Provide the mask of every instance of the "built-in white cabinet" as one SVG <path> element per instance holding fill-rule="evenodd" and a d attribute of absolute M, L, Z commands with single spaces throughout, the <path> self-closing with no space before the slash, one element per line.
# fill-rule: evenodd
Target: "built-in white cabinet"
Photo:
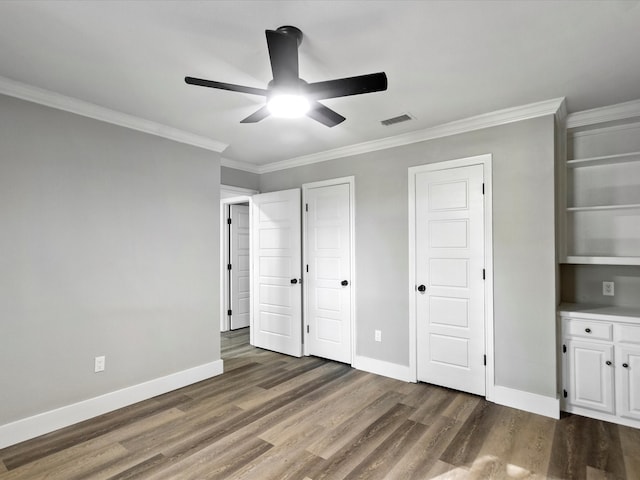
<path fill-rule="evenodd" d="M 562 407 L 564 411 L 640 428 L 640 309 L 617 307 L 592 307 L 566 304 L 560 306 L 559 317 L 561 326 L 562 384 Z"/>
<path fill-rule="evenodd" d="M 566 184 L 564 201 L 565 205 L 560 213 L 564 219 L 565 250 L 561 263 L 629 265 L 640 265 L 640 100 L 595 110 L 575 113 L 567 117 L 566 158 L 563 175 Z"/>

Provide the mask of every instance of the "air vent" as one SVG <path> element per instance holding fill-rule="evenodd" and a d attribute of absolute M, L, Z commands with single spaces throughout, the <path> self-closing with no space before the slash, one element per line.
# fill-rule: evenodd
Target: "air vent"
<path fill-rule="evenodd" d="M 408 121 L 413 119 L 413 117 L 408 114 L 404 114 L 391 118 L 383 120 L 380 123 L 385 126 L 388 126 Z"/>

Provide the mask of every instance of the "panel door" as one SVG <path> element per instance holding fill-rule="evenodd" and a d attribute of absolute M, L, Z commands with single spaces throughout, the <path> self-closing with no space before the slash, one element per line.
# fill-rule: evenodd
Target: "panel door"
<path fill-rule="evenodd" d="M 284 191 L 259 194 L 253 197 L 252 225 L 253 275 L 253 312 L 251 330 L 252 344 L 258 347 L 298 357 L 302 355 L 301 264 L 301 234 L 300 189 L 293 189 Z"/>
<path fill-rule="evenodd" d="M 245 205 L 230 205 L 231 216 L 230 256 L 231 272 L 230 290 L 231 302 L 231 317 L 230 326 L 232 330 L 249 326 L 250 314 L 250 236 L 249 207 Z"/>
<path fill-rule="evenodd" d="M 614 400 L 613 345 L 592 343 L 573 340 L 567 340 L 567 376 L 568 384 L 564 385 L 567 392 L 567 402 L 573 405 L 609 413 L 614 413 Z"/>
<path fill-rule="evenodd" d="M 619 389 L 619 415 L 626 418 L 640 420 L 640 348 L 619 347 L 617 350 L 616 363 L 616 369 L 619 374 L 619 379 L 618 383 Z"/>
<path fill-rule="evenodd" d="M 485 395 L 484 275 L 484 224 L 483 165 L 474 165 L 419 173 L 415 177 L 416 206 L 416 292 L 418 380 L 480 395 Z"/>
<path fill-rule="evenodd" d="M 307 242 L 306 260 L 308 269 L 306 286 L 308 303 L 307 307 L 309 332 L 306 337 L 308 354 L 351 364 L 351 310 L 350 207 L 350 184 L 340 184 L 309 189 L 305 191 Z"/>

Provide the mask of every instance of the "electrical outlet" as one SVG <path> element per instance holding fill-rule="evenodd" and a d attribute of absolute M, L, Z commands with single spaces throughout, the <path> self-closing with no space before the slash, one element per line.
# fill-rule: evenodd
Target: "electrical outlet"
<path fill-rule="evenodd" d="M 105 356 L 97 356 L 96 358 L 95 356 L 94 368 L 94 372 L 96 373 L 101 372 L 105 370 L 105 363 L 106 361 Z"/>
<path fill-rule="evenodd" d="M 614 296 L 614 282 L 610 282 L 604 281 L 602 285 L 603 287 L 603 295 L 608 296 Z"/>
<path fill-rule="evenodd" d="M 377 342 L 381 342 L 381 330 L 375 330 L 374 334 L 375 336 L 375 341 Z"/>

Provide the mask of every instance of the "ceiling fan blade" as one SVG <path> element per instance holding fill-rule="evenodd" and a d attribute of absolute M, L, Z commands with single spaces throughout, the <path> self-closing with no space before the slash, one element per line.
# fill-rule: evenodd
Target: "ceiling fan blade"
<path fill-rule="evenodd" d="M 191 77 L 185 77 L 185 82 L 188 84 L 206 87 L 226 90 L 256 95 L 265 96 L 267 95 L 267 90 L 265 89 L 256 88 L 208 80 Z"/>
<path fill-rule="evenodd" d="M 318 102 L 311 102 L 311 109 L 307 112 L 307 116 L 323 124 L 328 127 L 332 127 L 344 121 L 346 118 Z"/>
<path fill-rule="evenodd" d="M 265 30 L 266 35 L 273 77 L 274 84 L 280 86 L 297 86 L 299 82 L 298 45 L 298 40 L 295 35 L 289 34 L 282 31 L 270 30 Z"/>
<path fill-rule="evenodd" d="M 265 105 L 252 114 L 245 118 L 239 123 L 257 123 L 265 118 L 270 115 L 270 113 L 266 105 Z"/>
<path fill-rule="evenodd" d="M 387 89 L 387 78 L 384 72 L 370 74 L 321 82 L 311 83 L 306 86 L 305 90 L 309 96 L 315 99 L 325 99 L 383 91 Z"/>

